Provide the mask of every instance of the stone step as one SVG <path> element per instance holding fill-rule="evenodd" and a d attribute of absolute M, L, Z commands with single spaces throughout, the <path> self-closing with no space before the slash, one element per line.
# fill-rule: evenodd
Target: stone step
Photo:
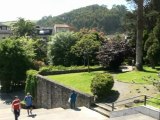
<path fill-rule="evenodd" d="M 100 107 L 95 107 L 91 108 L 91 109 L 107 117 L 110 117 L 110 111 L 104 109 Z"/>
<path fill-rule="evenodd" d="M 98 103 L 94 104 L 98 107 L 99 107 L 107 111 L 112 111 L 112 106 L 108 104 L 102 103 Z"/>

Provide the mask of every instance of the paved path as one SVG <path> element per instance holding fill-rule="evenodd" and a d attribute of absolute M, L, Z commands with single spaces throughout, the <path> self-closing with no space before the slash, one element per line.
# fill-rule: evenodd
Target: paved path
<path fill-rule="evenodd" d="M 28 118 L 27 111 L 23 109 L 21 110 L 21 114 L 19 118 L 19 120 L 107 120 L 109 119 L 100 114 L 85 107 L 81 107 L 76 110 L 68 109 L 59 108 L 51 109 L 37 109 L 33 110 L 33 115 L 29 117 Z M 14 118 L 13 113 L 12 113 L 10 108 L 2 110 L 5 112 L 0 112 L 0 120 L 13 120 Z"/>

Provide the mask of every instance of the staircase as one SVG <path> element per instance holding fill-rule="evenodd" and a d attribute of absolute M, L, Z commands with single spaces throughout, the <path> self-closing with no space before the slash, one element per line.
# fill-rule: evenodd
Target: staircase
<path fill-rule="evenodd" d="M 103 103 L 97 103 L 92 107 L 91 108 L 91 109 L 109 118 L 110 116 L 111 110 L 112 112 L 112 107 L 110 105 Z"/>

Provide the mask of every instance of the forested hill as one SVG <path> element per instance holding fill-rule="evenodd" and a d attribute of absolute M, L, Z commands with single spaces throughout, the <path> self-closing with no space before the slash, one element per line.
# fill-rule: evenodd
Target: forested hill
<path fill-rule="evenodd" d="M 126 7 L 123 5 L 121 5 L 113 6 L 112 9 L 108 9 L 106 6 L 102 5 L 103 6 L 96 5 L 92 5 L 90 6 L 89 6 L 77 9 L 67 13 L 54 17 L 50 16 L 46 16 L 37 22 L 38 25 L 43 26 L 53 26 L 54 24 L 65 23 L 70 25 L 74 27 L 78 30 L 82 28 L 97 28 L 100 30 L 101 30 L 106 33 L 112 33 L 122 31 L 122 25 L 124 20 L 125 14 L 127 11 Z"/>

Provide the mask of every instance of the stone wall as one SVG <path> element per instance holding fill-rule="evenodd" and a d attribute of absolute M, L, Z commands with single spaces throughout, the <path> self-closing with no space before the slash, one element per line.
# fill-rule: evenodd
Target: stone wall
<path fill-rule="evenodd" d="M 37 107 L 48 108 L 48 109 L 51 108 L 61 107 L 64 108 L 69 108 L 69 105 L 68 100 L 71 93 L 73 89 L 68 87 L 66 87 L 60 84 L 50 80 L 44 77 L 45 76 L 38 75 L 37 91 L 36 100 L 36 105 Z M 77 107 L 82 106 L 90 107 L 90 105 L 94 102 L 93 98 L 94 97 L 88 94 L 85 94 L 75 90 L 77 93 L 78 94 L 76 104 Z"/>

